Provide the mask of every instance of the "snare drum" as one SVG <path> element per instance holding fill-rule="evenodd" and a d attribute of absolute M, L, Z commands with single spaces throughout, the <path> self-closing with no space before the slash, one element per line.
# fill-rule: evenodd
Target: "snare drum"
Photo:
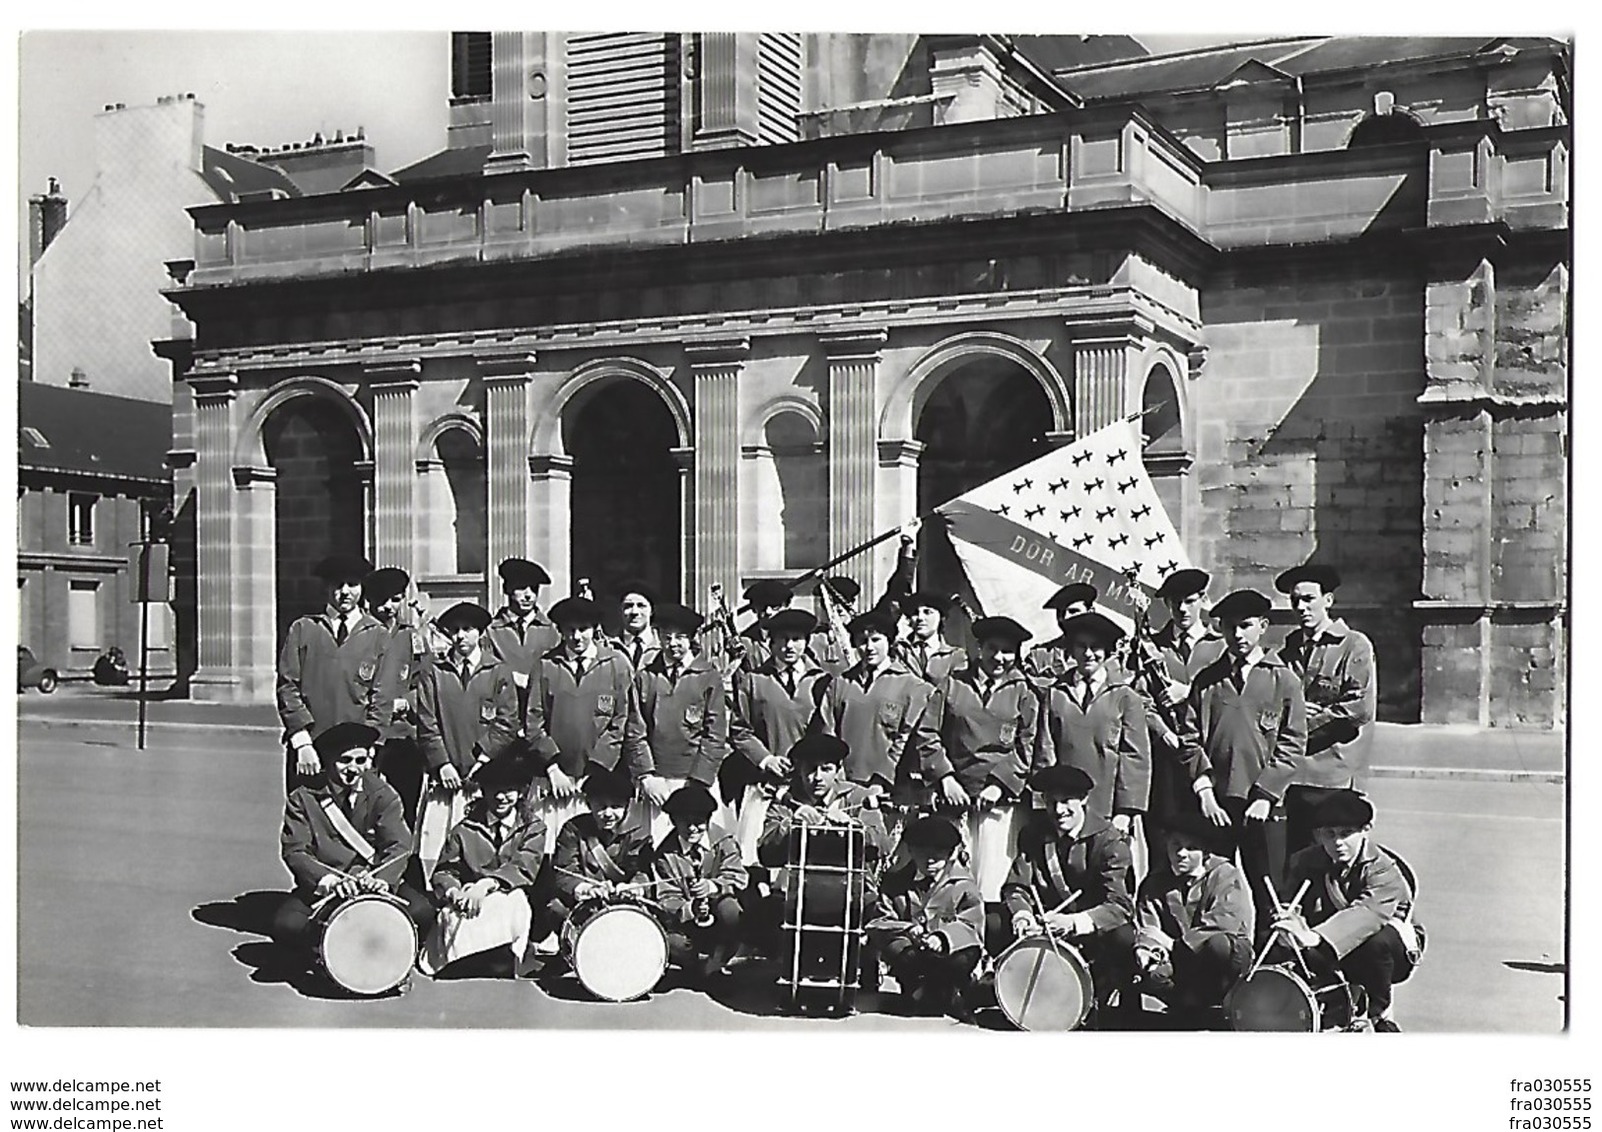
<path fill-rule="evenodd" d="M 365 893 L 341 900 L 330 900 L 319 908 L 312 919 L 318 963 L 334 983 L 352 994 L 367 996 L 381 995 L 400 985 L 411 970 L 418 951 L 417 932 L 403 901 L 389 894 Z"/>
<path fill-rule="evenodd" d="M 666 970 L 668 949 L 665 933 L 656 918 L 646 909 L 634 903 L 595 901 L 577 907 L 564 925 L 560 935 L 561 951 L 581 983 L 596 998 L 615 1003 L 637 999 L 653 990 Z"/>
<path fill-rule="evenodd" d="M 1238 1031 L 1271 1032 L 1316 1032 L 1346 1029 L 1357 1015 L 1351 989 L 1343 979 L 1316 988 L 1288 962 L 1263 966 L 1249 979 L 1236 984 L 1225 998 L 1224 1006 L 1231 1028 Z"/>
<path fill-rule="evenodd" d="M 1021 1031 L 1071 1031 L 1083 1026 L 1094 1004 L 1094 987 L 1088 963 L 1072 944 L 1043 935 L 1022 938 L 1001 953 L 996 962 L 995 993 L 1002 1012 Z"/>

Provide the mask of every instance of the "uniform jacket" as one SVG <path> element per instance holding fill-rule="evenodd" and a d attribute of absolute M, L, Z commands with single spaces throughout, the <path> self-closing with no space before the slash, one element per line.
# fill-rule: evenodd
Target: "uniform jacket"
<path fill-rule="evenodd" d="M 947 953 L 982 945 L 985 921 L 983 900 L 977 883 L 967 868 L 953 860 L 938 876 L 918 879 L 912 862 L 883 874 L 879 887 L 874 919 L 865 928 L 881 949 L 895 940 L 909 938 L 914 932 L 889 921 L 918 925 L 927 933 L 943 936 Z"/>
<path fill-rule="evenodd" d="M 1287 867 L 1288 881 L 1293 894 L 1305 880 L 1311 881 L 1300 905 L 1309 926 L 1320 935 L 1340 959 L 1384 927 L 1392 918 L 1404 919 L 1410 911 L 1414 894 L 1396 861 L 1370 838 L 1366 837 L 1360 854 L 1343 875 L 1326 851 L 1316 844 L 1291 856 Z"/>
<path fill-rule="evenodd" d="M 1045 694 L 1040 763 L 1077 766 L 1091 776 L 1094 786 L 1088 801 L 1090 813 L 1105 819 L 1117 814 L 1145 813 L 1149 800 L 1151 765 L 1146 705 L 1119 667 L 1109 664 L 1106 679 L 1092 695 L 1088 705 L 1082 707 L 1073 697 L 1074 684 L 1056 684 Z"/>
<path fill-rule="evenodd" d="M 595 657 L 577 678 L 559 645 L 537 661 L 531 673 L 527 708 L 524 721 L 526 737 L 541 767 L 556 763 L 568 776 L 581 777 L 590 761 L 612 770 L 622 763 L 637 781 L 652 771 L 632 670 L 625 656 L 601 642 Z"/>
<path fill-rule="evenodd" d="M 1268 653 L 1250 670 L 1243 688 L 1236 688 L 1232 658 L 1226 655 L 1201 672 L 1192 687 L 1180 742 L 1193 783 L 1204 775 L 1210 777 L 1217 796 L 1244 799 L 1264 797 L 1278 801 L 1304 761 L 1307 735 L 1305 705 L 1299 679 L 1278 657 Z"/>
<path fill-rule="evenodd" d="M 1252 943 L 1255 925 L 1254 905 L 1245 877 L 1234 864 L 1210 853 L 1205 859 L 1204 872 L 1194 880 L 1180 880 L 1164 869 L 1150 872 L 1140 888 L 1137 900 L 1137 924 L 1140 937 L 1160 932 L 1181 943 L 1191 951 L 1198 951 L 1209 939 L 1222 935 Z"/>
<path fill-rule="evenodd" d="M 1191 777 L 1179 746 L 1170 741 L 1150 688 L 1138 688 L 1145 703 L 1150 750 L 1151 780 L 1147 811 L 1158 823 L 1172 814 L 1194 810 L 1196 806 Z M 1209 629 L 1193 642 L 1182 638 L 1171 620 L 1151 637 L 1163 659 L 1163 667 L 1169 680 L 1191 685 L 1198 674 L 1221 657 L 1227 649 L 1223 638 Z M 1179 703 L 1166 712 L 1174 727 L 1174 738 L 1178 739 L 1184 728 L 1183 717 L 1187 704 Z"/>
<path fill-rule="evenodd" d="M 941 742 L 931 772 L 931 782 L 953 773 L 972 799 L 992 782 L 1001 787 L 1007 800 L 1021 798 L 1038 754 L 1036 730 L 1040 714 L 1040 702 L 1035 690 L 1019 669 L 1005 670 L 982 697 L 979 690 L 977 666 L 970 663 L 938 681 L 927 712 Z"/>
<path fill-rule="evenodd" d="M 409 856 L 412 834 L 405 820 L 400 796 L 374 771 L 364 772 L 351 799 L 334 798 L 354 828 L 376 852 L 373 860 L 367 863 L 339 834 L 323 808 L 323 801 L 332 794 L 325 780 L 295 788 L 287 798 L 281 836 L 281 857 L 294 878 L 297 892 L 309 896 L 323 878 L 336 871 L 349 873 L 384 864 L 375 874 L 395 885 Z"/>
<path fill-rule="evenodd" d="M 480 756 L 491 759 L 516 737 L 519 723 L 517 719 L 517 695 L 510 668 L 482 648 L 465 682 L 456 668 L 456 657 L 448 655 L 443 663 L 426 665 L 418 681 L 418 743 L 427 766 L 435 772 L 449 763 L 465 776 Z"/>
<path fill-rule="evenodd" d="M 811 730 L 822 728 L 821 705 L 824 693 L 834 678 L 809 658 L 806 662 L 806 670 L 791 693 L 781 682 L 774 659 L 753 669 L 737 672 L 733 683 L 730 746 L 754 767 L 770 755 L 785 756 L 798 740 Z"/>
<path fill-rule="evenodd" d="M 552 855 L 553 888 L 570 905 L 578 903 L 576 888 L 585 881 L 622 883 L 640 874 L 645 867 L 643 859 L 650 851 L 649 841 L 637 833 L 614 830 L 610 835 L 603 833 L 592 814 L 581 813 L 568 820 L 559 832 Z"/>
<path fill-rule="evenodd" d="M 1348 788 L 1367 766 L 1377 702 L 1377 681 L 1373 645 L 1363 633 L 1351 629 L 1343 620 L 1335 619 L 1310 645 L 1301 627 L 1292 630 L 1278 654 L 1302 680 L 1307 713 L 1309 759 L 1292 784 Z"/>
<path fill-rule="evenodd" d="M 453 888 L 473 883 L 483 878 L 494 878 L 504 890 L 533 886 L 538 878 L 544 853 L 545 825 L 539 818 L 526 819 L 514 812 L 512 829 L 505 835 L 481 805 L 473 808 L 468 817 L 453 828 L 447 838 L 432 879 L 435 894 L 442 896 Z"/>
<path fill-rule="evenodd" d="M 326 612 L 298 619 L 291 624 L 279 656 L 277 690 L 278 709 L 287 737 L 303 729 L 313 736 L 339 722 L 361 722 L 377 728 L 382 734 L 391 723 L 392 701 L 386 698 L 379 671 L 392 635 L 379 621 L 363 613 L 343 644 L 336 644 L 334 620 Z"/>
<path fill-rule="evenodd" d="M 1170 621 L 1150 637 L 1162 656 L 1168 680 L 1189 685 L 1194 683 L 1197 675 L 1223 656 L 1226 650 L 1226 644 L 1221 636 L 1209 629 L 1192 643 L 1178 633 L 1176 626 Z M 1160 736 L 1162 730 L 1154 713 L 1149 716 L 1153 752 L 1163 746 Z M 1154 707 L 1149 697 L 1146 697 L 1149 711 Z M 1176 705 L 1175 712 L 1182 711 L 1184 704 Z"/>
<path fill-rule="evenodd" d="M 685 849 L 675 829 L 645 855 L 644 871 L 651 880 L 675 882 L 698 878 L 712 881 L 715 889 L 713 899 L 738 895 L 746 886 L 748 877 L 739 845 L 733 837 L 709 838 L 711 843 L 693 851 Z M 654 887 L 654 898 L 661 907 L 669 924 L 691 924 L 695 918 L 694 904 L 679 883 L 665 883 Z"/>
<path fill-rule="evenodd" d="M 940 740 L 926 709 L 934 687 L 894 661 L 864 686 L 865 669 L 861 664 L 830 683 L 824 695 L 822 716 L 825 731 L 844 741 L 849 748 L 846 769 L 849 780 L 867 784 L 877 779 L 887 786 L 897 782 L 897 771 L 921 771 L 927 778 L 938 765 Z"/>
<path fill-rule="evenodd" d="M 942 639 L 936 639 L 933 648 L 925 648 L 910 641 L 898 642 L 892 655 L 911 671 L 933 684 L 937 684 L 968 663 L 968 656 L 964 650 L 948 644 Z"/>
<path fill-rule="evenodd" d="M 511 666 L 513 673 L 525 673 L 530 671 L 537 660 L 559 644 L 561 635 L 541 610 L 536 609 L 521 624 L 508 607 L 504 607 L 495 614 L 485 632 L 486 647 L 497 657 Z"/>
<path fill-rule="evenodd" d="M 649 665 L 661 654 L 662 649 L 661 642 L 654 629 L 649 629 L 640 638 L 631 638 L 625 633 L 609 639 L 609 643 L 628 659 L 633 669 L 637 672 Z"/>
<path fill-rule="evenodd" d="M 693 655 L 676 681 L 669 680 L 666 654 L 659 654 L 635 674 L 635 683 L 652 764 L 658 774 L 673 777 L 686 777 L 705 786 L 713 787 L 729 747 L 729 711 L 721 673 L 705 658 Z"/>
<path fill-rule="evenodd" d="M 768 868 L 779 868 L 789 863 L 789 837 L 796 824 L 796 814 L 799 805 L 810 804 L 821 811 L 836 803 L 841 804 L 863 829 L 865 846 L 869 857 L 889 855 L 893 844 L 879 810 L 862 807 L 868 789 L 843 779 L 821 799 L 804 798 L 792 784 L 772 800 L 766 816 L 757 851 L 759 862 Z M 776 888 L 782 890 L 782 884 L 775 884 Z"/>
<path fill-rule="evenodd" d="M 1010 913 L 1052 911 L 1073 891 L 1081 895 L 1061 910 L 1068 913 L 1087 912 L 1096 933 L 1105 932 L 1133 922 L 1134 904 L 1130 889 L 1131 855 L 1128 840 L 1105 820 L 1087 812 L 1084 824 L 1072 839 L 1061 836 L 1047 812 L 1032 814 L 1032 820 L 1019 835 L 1019 850 L 1000 894 Z"/>
<path fill-rule="evenodd" d="M 396 700 L 406 700 L 407 711 L 392 711 L 390 722 L 380 736 L 385 740 L 415 737 L 416 685 L 421 668 L 431 657 L 425 647 L 419 647 L 416 629 L 398 621 L 388 629 L 391 638 L 386 645 L 379 669 L 380 695 L 393 705 Z"/>

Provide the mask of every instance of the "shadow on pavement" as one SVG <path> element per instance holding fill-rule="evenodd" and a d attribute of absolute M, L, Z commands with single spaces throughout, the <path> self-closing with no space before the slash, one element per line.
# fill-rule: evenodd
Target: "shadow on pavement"
<path fill-rule="evenodd" d="M 335 986 L 319 973 L 315 973 L 275 944 L 267 941 L 239 943 L 232 951 L 233 957 L 244 966 L 250 969 L 249 976 L 252 982 L 261 985 L 286 985 L 304 997 L 323 1000 L 360 1000 Z"/>
<path fill-rule="evenodd" d="M 273 914 L 286 897 L 284 892 L 252 891 L 241 894 L 229 901 L 220 901 L 201 905 L 192 910 L 191 915 L 197 922 L 238 932 L 268 936 Z"/>
<path fill-rule="evenodd" d="M 1518 961 L 1504 961 L 1503 966 L 1513 970 L 1537 973 L 1556 974 L 1565 974 L 1567 964 L 1544 962 Z"/>

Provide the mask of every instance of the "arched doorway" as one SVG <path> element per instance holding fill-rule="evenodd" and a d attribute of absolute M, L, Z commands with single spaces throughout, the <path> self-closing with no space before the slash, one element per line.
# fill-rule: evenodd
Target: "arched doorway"
<path fill-rule="evenodd" d="M 640 381 L 619 377 L 590 384 L 571 400 L 562 412 L 562 445 L 572 459 L 570 548 L 572 578 L 588 578 L 599 600 L 609 606 L 623 583 L 637 578 L 654 587 L 659 595 L 677 600 L 681 592 L 683 523 L 682 473 L 673 451 L 681 443 L 674 418 L 658 394 Z"/>
<path fill-rule="evenodd" d="M 280 641 L 295 618 L 319 611 L 324 605 L 323 583 L 313 575 L 319 560 L 333 553 L 361 554 L 365 551 L 364 485 L 357 464 L 362 455 L 361 442 L 348 418 L 326 398 L 300 395 L 272 411 L 261 432 L 266 459 L 275 471 L 274 534 L 277 630 Z"/>
<path fill-rule="evenodd" d="M 920 515 L 988 480 L 1042 456 L 1048 450 L 1046 432 L 1053 427 L 1054 413 L 1037 379 L 1018 364 L 1002 357 L 981 356 L 949 370 L 929 394 L 916 418 L 915 438 L 924 445 L 918 469 L 917 508 Z M 967 596 L 969 586 L 945 535 L 926 531 L 920 539 L 919 584 Z"/>
<path fill-rule="evenodd" d="M 419 525 L 420 544 L 417 559 L 426 577 L 483 578 L 486 562 L 487 475 L 485 454 L 479 437 L 465 425 L 456 424 L 441 429 L 418 464 L 420 479 L 419 502 L 423 508 L 424 522 Z"/>

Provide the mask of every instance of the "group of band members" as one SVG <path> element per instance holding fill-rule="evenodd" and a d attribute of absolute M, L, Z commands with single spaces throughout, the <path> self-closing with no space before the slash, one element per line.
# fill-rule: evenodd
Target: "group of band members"
<path fill-rule="evenodd" d="M 1271 598 L 1241 589 L 1208 605 L 1206 572 L 1178 569 L 1155 592 L 1168 617 L 1154 634 L 1142 618 L 1134 640 L 1095 607 L 1095 587 L 1071 583 L 1050 598 L 1060 635 L 1029 648 L 1030 633 L 1006 615 L 974 620 L 972 657 L 941 636 L 954 596 L 913 589 L 913 539 L 904 534 L 897 566 L 880 600 L 858 613 L 858 586 L 834 577 L 818 585 L 822 619 L 793 605 L 790 585 L 759 580 L 743 595 L 755 618 L 743 631 L 717 593 L 709 617 L 630 584 L 619 594 L 620 633 L 606 635 L 602 607 L 589 596 L 570 596 L 541 611 L 542 567 L 515 557 L 499 564 L 505 604 L 496 613 L 464 601 L 431 620 L 400 617 L 408 576 L 342 555 L 321 563 L 328 607 L 291 625 L 280 657 L 278 695 L 288 754 L 283 854 L 297 885 L 274 926 L 281 941 L 305 949 L 311 906 L 327 896 L 389 889 L 405 901 L 425 940 L 418 968 L 435 976 L 484 967 L 516 975 L 559 966 L 559 927 L 584 903 L 650 890 L 677 964 L 694 980 L 724 975 L 736 955 L 773 945 L 790 827 L 797 821 L 858 824 L 876 858 L 867 939 L 911 1003 L 965 1017 L 985 1001 L 988 960 L 1017 939 L 1044 932 L 1071 941 L 1090 964 L 1096 1026 L 1138 1025 L 1143 995 L 1204 1026 L 1261 947 L 1291 951 L 1362 988 L 1374 1030 L 1393 1030 L 1391 985 L 1409 975 L 1418 944 L 1408 931 L 1412 879 L 1372 837 L 1373 805 L 1357 790 L 1377 701 L 1372 643 L 1331 612 L 1340 577 L 1328 565 L 1301 565 L 1277 577 L 1298 624 L 1276 652 L 1264 648 Z"/>

